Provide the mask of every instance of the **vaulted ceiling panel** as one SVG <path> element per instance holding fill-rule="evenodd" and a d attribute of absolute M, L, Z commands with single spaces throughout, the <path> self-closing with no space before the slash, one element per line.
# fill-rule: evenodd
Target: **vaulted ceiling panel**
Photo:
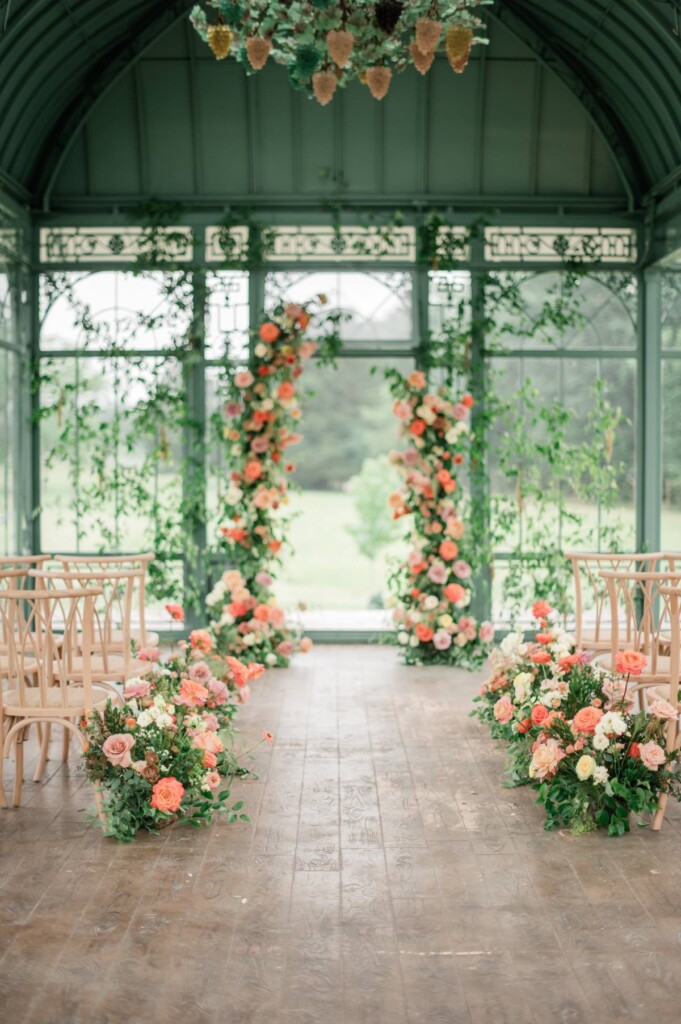
<path fill-rule="evenodd" d="M 151 191 L 187 196 L 246 195 L 300 196 L 324 194 L 329 180 L 344 195 L 452 194 L 605 195 L 627 191 L 634 200 L 681 168 L 681 44 L 674 30 L 681 5 L 675 0 L 495 0 L 487 14 L 492 42 L 485 56 L 478 51 L 464 75 L 455 77 L 442 59 L 424 81 L 413 70 L 396 80 L 386 101 L 380 106 L 357 84 L 322 110 L 289 89 L 283 69 L 270 67 L 247 83 L 242 69 L 231 61 L 218 64 L 187 25 L 188 0 L 70 0 L 68 7 L 45 0 L 13 0 L 6 30 L 0 37 L 0 170 L 32 192 L 36 201 L 82 194 L 84 199 Z"/>

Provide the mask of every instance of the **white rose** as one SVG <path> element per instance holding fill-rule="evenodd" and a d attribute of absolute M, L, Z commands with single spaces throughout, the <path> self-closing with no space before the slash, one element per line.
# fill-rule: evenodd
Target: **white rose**
<path fill-rule="evenodd" d="M 619 712 L 610 711 L 603 715 L 597 726 L 598 730 L 604 733 L 619 736 L 623 735 L 627 729 L 627 724 Z"/>
<path fill-rule="evenodd" d="M 429 595 L 424 599 L 423 606 L 426 610 L 432 610 L 438 606 L 439 602 L 438 598 L 433 595 Z"/>
<path fill-rule="evenodd" d="M 592 739 L 592 744 L 595 750 L 603 751 L 607 749 L 609 745 L 609 740 L 607 736 L 597 728 Z"/>
<path fill-rule="evenodd" d="M 255 355 L 259 358 L 266 356 L 268 352 L 267 346 L 263 343 L 259 343 L 255 346 L 254 351 Z"/>
<path fill-rule="evenodd" d="M 596 765 L 594 758 L 587 754 L 580 756 L 575 767 L 575 771 L 577 776 L 581 781 L 585 781 L 593 775 Z"/>
<path fill-rule="evenodd" d="M 153 719 L 149 712 L 145 710 L 139 714 L 137 719 L 137 723 L 140 728 L 146 728 L 152 724 Z"/>
<path fill-rule="evenodd" d="M 274 653 L 270 653 L 266 656 L 265 660 L 268 665 L 273 665 L 277 663 L 277 658 Z"/>
<path fill-rule="evenodd" d="M 594 783 L 599 784 L 605 784 L 609 779 L 607 768 L 604 766 L 596 766 L 593 771 L 593 779 Z"/>
<path fill-rule="evenodd" d="M 403 646 L 409 643 L 409 634 L 403 631 L 400 631 L 397 636 L 398 643 Z"/>
<path fill-rule="evenodd" d="M 409 645 L 412 647 L 418 647 L 420 642 L 417 636 L 411 636 L 409 641 Z"/>
<path fill-rule="evenodd" d="M 257 638 L 254 633 L 251 632 L 244 635 L 242 639 L 245 646 L 251 646 L 255 643 Z"/>

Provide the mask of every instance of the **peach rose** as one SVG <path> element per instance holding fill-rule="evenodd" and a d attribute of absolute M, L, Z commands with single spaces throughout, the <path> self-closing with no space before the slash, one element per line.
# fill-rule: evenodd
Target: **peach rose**
<path fill-rule="evenodd" d="M 591 706 L 587 706 L 579 710 L 575 715 L 572 722 L 572 729 L 573 733 L 579 733 L 585 735 L 592 735 L 599 721 L 602 719 L 604 712 L 599 708 Z"/>
<path fill-rule="evenodd" d="M 224 746 L 217 733 L 210 731 L 196 733 L 192 739 L 192 744 L 194 748 L 214 754 L 220 753 L 224 750 Z"/>
<path fill-rule="evenodd" d="M 407 382 L 410 387 L 416 389 L 422 389 L 426 387 L 426 378 L 423 372 L 416 370 L 407 377 Z"/>
<path fill-rule="evenodd" d="M 647 658 L 642 653 L 632 650 L 626 650 L 617 654 L 616 659 L 616 668 L 619 673 L 623 675 L 639 675 L 647 665 Z"/>
<path fill-rule="evenodd" d="M 195 649 L 209 654 L 213 646 L 213 640 L 211 635 L 206 629 L 198 629 L 192 631 L 189 636 L 190 646 Z"/>
<path fill-rule="evenodd" d="M 309 637 L 305 636 L 301 638 L 299 650 L 303 653 L 307 653 L 311 650 L 313 646 L 313 640 Z"/>
<path fill-rule="evenodd" d="M 209 789 L 215 789 L 219 787 L 221 779 L 219 774 L 216 770 L 211 770 L 206 774 L 204 781 L 204 786 Z"/>
<path fill-rule="evenodd" d="M 244 389 L 250 387 L 254 380 L 253 374 L 246 370 L 237 373 L 234 378 L 234 382 L 237 387 Z"/>
<path fill-rule="evenodd" d="M 189 706 L 204 706 L 209 696 L 209 690 L 200 683 L 194 680 L 185 678 L 181 683 L 177 702 Z"/>
<path fill-rule="evenodd" d="M 508 696 L 504 695 L 494 704 L 493 712 L 495 719 L 501 724 L 507 724 L 511 719 L 513 715 L 513 706 Z"/>
<path fill-rule="evenodd" d="M 439 553 L 441 558 L 446 561 L 452 561 L 458 556 L 459 550 L 458 546 L 454 540 L 443 540 L 439 546 Z"/>
<path fill-rule="evenodd" d="M 178 811 L 185 791 L 184 787 L 176 778 L 172 777 L 162 778 L 153 786 L 152 791 L 151 806 L 157 810 L 166 813 L 172 813 Z"/>
<path fill-rule="evenodd" d="M 136 741 L 134 736 L 127 734 L 111 734 L 104 742 L 102 746 L 102 752 L 111 764 L 122 768 L 126 768 L 130 767 L 132 763 L 131 750 Z"/>
<path fill-rule="evenodd" d="M 640 759 L 647 768 L 652 771 L 657 771 L 659 767 L 665 763 L 666 759 L 666 755 L 664 749 L 658 744 L 653 741 L 639 745 L 639 755 Z"/>
<path fill-rule="evenodd" d="M 653 701 L 649 704 L 649 711 L 655 718 L 665 720 L 671 720 L 678 719 L 679 715 L 677 710 L 670 702 L 665 699 L 660 698 Z"/>
<path fill-rule="evenodd" d="M 465 598 L 466 592 L 463 586 L 458 583 L 449 583 L 444 589 L 443 593 L 448 600 L 453 603 L 457 603 Z"/>
<path fill-rule="evenodd" d="M 265 322 L 260 326 L 259 333 L 260 338 L 265 342 L 272 343 L 279 338 L 281 332 L 279 327 L 275 324 L 271 322 Z"/>
<path fill-rule="evenodd" d="M 557 740 L 553 738 L 549 738 L 544 743 L 540 744 L 534 752 L 532 758 L 529 768 L 529 774 L 531 778 L 536 778 L 543 780 L 555 774 L 558 768 L 560 761 L 565 757 L 565 753 L 560 746 Z"/>

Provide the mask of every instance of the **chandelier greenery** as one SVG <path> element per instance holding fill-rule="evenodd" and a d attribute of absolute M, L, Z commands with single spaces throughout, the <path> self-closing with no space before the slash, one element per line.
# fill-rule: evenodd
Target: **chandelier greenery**
<path fill-rule="evenodd" d="M 195 5 L 190 16 L 193 26 L 219 60 L 232 56 L 244 65 L 249 74 L 262 70 L 269 59 L 286 66 L 291 83 L 295 88 L 308 90 L 322 106 L 330 102 L 337 88 L 356 78 L 366 85 L 374 98 L 381 100 L 387 95 L 393 75 L 412 64 L 423 76 L 429 71 L 438 49 L 443 50 L 453 70 L 459 74 L 466 68 L 473 45 L 488 41 L 480 33 L 484 27 L 475 10 L 492 0 L 381 0 L 377 3 L 364 0 L 255 0 L 249 3 L 238 0 L 204 0 L 203 6 Z"/>

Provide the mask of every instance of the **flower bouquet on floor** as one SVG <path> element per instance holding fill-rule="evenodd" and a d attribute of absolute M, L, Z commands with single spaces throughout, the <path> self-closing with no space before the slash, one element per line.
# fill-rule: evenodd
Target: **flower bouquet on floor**
<path fill-rule="evenodd" d="M 229 780 L 238 774 L 248 774 L 234 753 L 231 720 L 236 706 L 233 696 L 264 670 L 259 664 L 245 665 L 233 658 L 220 659 L 215 674 L 201 647 L 201 636 L 194 636 L 194 643 L 163 665 L 155 656 L 159 652 L 145 650 L 145 656 L 153 665 L 147 676 L 126 682 L 122 708 L 109 700 L 103 712 L 91 712 L 80 724 L 87 741 L 83 756 L 86 773 L 97 790 L 99 816 L 105 835 L 130 842 L 141 829 L 155 831 L 177 820 L 194 826 L 209 823 L 216 812 L 225 813 L 228 821 L 247 820 L 240 801 L 230 806 Z"/>
<path fill-rule="evenodd" d="M 545 828 L 567 827 L 576 834 L 600 827 L 616 836 L 630 830 L 630 815 L 652 814 L 657 810 L 662 792 L 681 796 L 677 750 L 667 747 L 668 723 L 678 718 L 678 711 L 666 700 L 655 698 L 644 711 L 634 711 L 633 681 L 645 670 L 646 658 L 636 650 L 619 653 L 614 674 L 593 663 L 589 655 L 574 649 L 574 639 L 549 618 L 553 612 L 547 602 L 536 602 L 532 610 L 540 624 L 534 640 L 528 643 L 521 632 L 509 634 L 492 656 L 493 675 L 482 687 L 473 714 L 489 725 L 493 736 L 508 742 L 510 750 L 508 784 L 533 784 L 546 811 Z"/>
<path fill-rule="evenodd" d="M 457 504 L 457 473 L 465 461 L 469 435 L 468 417 L 474 400 L 467 394 L 458 401 L 453 401 L 445 387 L 430 392 L 424 373 L 415 371 L 405 378 L 395 369 L 385 373 L 395 400 L 393 411 L 400 423 L 400 434 L 409 442 L 404 451 L 390 453 L 402 477 L 402 487 L 389 498 L 394 518 L 412 515 L 411 548 L 407 561 L 393 574 L 390 583 L 398 643 L 403 649 L 406 664 L 442 664 L 473 668 L 482 664 L 495 633 L 490 622 L 478 623 L 468 610 L 472 595 L 472 566 L 466 555 L 465 526 Z"/>

